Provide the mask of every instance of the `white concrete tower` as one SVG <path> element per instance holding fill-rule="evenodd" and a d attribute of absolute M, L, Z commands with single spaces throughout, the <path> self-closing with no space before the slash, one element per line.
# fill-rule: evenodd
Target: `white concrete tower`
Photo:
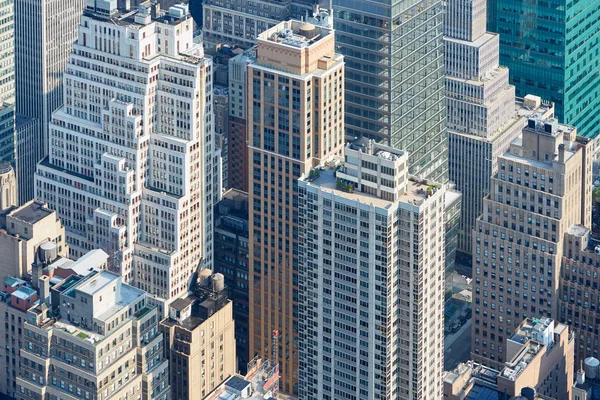
<path fill-rule="evenodd" d="M 360 138 L 346 146 L 343 165 L 334 159 L 299 179 L 299 312 L 299 355 L 300 398 L 308 400 L 365 399 L 394 399 L 421 400 L 442 398 L 443 353 L 444 256 L 445 242 L 444 225 L 445 189 L 442 185 L 409 177 L 407 153 Z"/>
<path fill-rule="evenodd" d="M 210 266 L 212 258 L 212 211 L 214 142 L 212 120 L 211 61 L 203 56 L 202 48 L 193 43 L 193 21 L 186 6 L 173 6 L 165 14 L 155 6 L 130 10 L 117 9 L 115 1 L 90 0 L 82 18 L 78 36 L 65 71 L 64 90 L 65 105 L 54 113 L 49 129 L 50 154 L 39 163 L 36 175 L 36 197 L 43 199 L 56 211 L 66 227 L 72 257 L 80 257 L 90 249 L 101 247 L 110 255 L 109 269 L 121 274 L 126 281 L 163 300 L 170 300 L 187 294 L 188 287 L 197 267 Z"/>

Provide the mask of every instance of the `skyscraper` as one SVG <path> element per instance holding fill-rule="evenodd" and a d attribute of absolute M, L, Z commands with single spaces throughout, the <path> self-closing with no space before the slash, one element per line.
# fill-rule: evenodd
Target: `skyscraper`
<path fill-rule="evenodd" d="M 35 119 L 41 125 L 32 131 L 38 135 L 34 141 L 34 157 L 28 157 L 23 161 L 27 165 L 18 165 L 25 176 L 35 171 L 35 164 L 48 154 L 49 132 L 48 126 L 52 113 L 63 105 L 63 76 L 73 43 L 77 38 L 77 30 L 86 0 L 14 0 L 15 31 L 14 38 L 15 45 L 16 111 L 26 117 Z M 20 186 L 27 184 L 29 188 L 20 188 L 25 193 L 33 194 L 34 179 L 32 175 L 19 179 Z M 17 176 L 21 175 L 18 169 Z M 31 200 L 27 198 L 20 201 Z"/>
<path fill-rule="evenodd" d="M 82 19 L 78 36 L 67 66 L 64 83 L 65 105 L 55 112 L 50 128 L 50 155 L 39 163 L 36 175 L 36 196 L 45 200 L 55 210 L 65 226 L 72 257 L 77 258 L 92 248 L 101 248 L 110 255 L 110 269 L 120 274 L 125 280 L 165 302 L 185 295 L 197 269 L 212 264 L 212 255 L 213 167 L 214 139 L 212 121 L 211 61 L 203 56 L 202 47 L 193 44 L 193 22 L 185 6 L 173 6 L 165 14 L 155 6 L 133 10 L 117 9 L 115 0 L 108 2 L 90 1 Z"/>
<path fill-rule="evenodd" d="M 483 211 L 483 197 L 489 193 L 489 177 L 496 173 L 498 156 L 504 153 L 514 138 L 518 136 L 526 122 L 525 114 L 530 110 L 540 116 L 547 116 L 549 107 L 540 103 L 539 99 L 529 98 L 524 103 L 515 103 L 515 88 L 509 84 L 509 70 L 499 66 L 499 35 L 486 32 L 486 0 L 448 0 L 446 6 L 444 29 L 448 141 L 449 177 L 463 195 L 458 244 L 458 251 L 471 255 L 472 232 L 476 219 Z"/>
<path fill-rule="evenodd" d="M 246 85 L 247 65 L 255 61 L 255 56 L 252 50 L 248 50 L 234 57 L 229 60 L 229 94 L 230 98 L 229 105 L 228 133 L 229 157 L 228 156 L 229 183 L 230 187 L 247 192 L 248 190 L 248 145 L 247 138 Z"/>
<path fill-rule="evenodd" d="M 15 119 L 15 64 L 14 25 L 14 5 L 13 0 L 8 0 L 0 3 L 0 31 L 2 34 L 0 37 L 0 143 L 0 162 L 14 164 L 16 156 Z"/>
<path fill-rule="evenodd" d="M 272 354 L 272 331 L 279 331 L 279 360 L 282 379 L 281 390 L 288 393 L 297 392 L 298 350 L 298 178 L 322 161 L 341 152 L 344 136 L 344 67 L 343 58 L 335 53 L 333 29 L 327 27 L 326 19 L 313 18 L 310 22 L 284 21 L 258 36 L 257 59 L 247 66 L 246 110 L 249 147 L 249 166 L 248 170 L 250 223 L 249 238 L 249 305 L 250 357 L 257 354 L 265 358 Z"/>
<path fill-rule="evenodd" d="M 504 338 L 512 336 L 522 320 L 527 317 L 546 317 L 558 319 L 560 267 L 565 232 L 574 224 L 591 225 L 591 165 L 593 144 L 591 140 L 578 136 L 575 127 L 559 124 L 556 119 L 543 120 L 530 118 L 520 137 L 513 140 L 507 152 L 498 158 L 498 171 L 491 179 L 489 195 L 484 199 L 483 213 L 476 221 L 473 244 L 473 299 L 472 356 L 474 360 L 496 368 L 508 361 Z"/>
<path fill-rule="evenodd" d="M 334 18 L 337 51 L 344 55 L 346 66 L 345 94 L 346 106 L 345 122 L 347 135 L 351 137 L 365 136 L 382 140 L 390 146 L 407 151 L 410 156 L 410 173 L 443 182 L 447 181 L 447 144 L 445 118 L 443 21 L 443 1 L 394 2 L 390 0 L 375 2 L 333 0 Z"/>
<path fill-rule="evenodd" d="M 523 97 L 528 94 L 533 94 L 555 103 L 556 114 L 560 122 L 577 127 L 579 134 L 588 137 L 596 137 L 600 132 L 600 115 L 597 111 L 600 107 L 600 32 L 598 27 L 600 23 L 600 0 L 588 0 L 581 2 L 571 2 L 564 0 L 553 2 L 517 2 L 502 0 L 494 0 L 489 3 L 488 27 L 491 31 L 500 33 L 500 63 L 511 69 L 511 83 L 515 85 L 517 96 Z"/>
<path fill-rule="evenodd" d="M 408 177 L 408 154 L 360 137 L 345 148 L 344 160 L 331 161 L 303 176 L 299 181 L 300 357 L 300 398 L 308 400 L 359 399 L 442 399 L 443 350 L 444 256 L 444 227 L 445 189 L 443 185 Z"/>

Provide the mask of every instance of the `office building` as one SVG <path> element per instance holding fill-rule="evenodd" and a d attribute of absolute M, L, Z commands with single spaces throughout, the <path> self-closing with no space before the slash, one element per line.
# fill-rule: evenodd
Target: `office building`
<path fill-rule="evenodd" d="M 165 357 L 170 364 L 171 399 L 203 398 L 236 372 L 236 351 L 234 333 L 234 322 L 232 316 L 232 302 L 228 299 L 224 284 L 224 277 L 220 274 L 214 274 L 206 268 L 200 273 L 198 286 L 192 296 L 175 300 L 170 306 L 168 317 L 160 322 L 160 329 L 165 339 Z"/>
<path fill-rule="evenodd" d="M 248 150 L 247 131 L 246 90 L 247 86 L 246 79 L 248 65 L 256 61 L 255 51 L 251 49 L 230 59 L 229 62 L 229 84 L 228 153 L 229 151 L 228 164 L 229 178 L 228 182 L 230 188 L 248 192 Z"/>
<path fill-rule="evenodd" d="M 251 359 L 249 351 L 249 329 L 248 325 L 249 313 L 249 305 L 248 301 L 249 293 L 248 277 L 249 273 L 248 266 L 249 260 L 248 247 L 249 228 L 248 219 L 248 194 L 235 189 L 231 189 L 224 193 L 223 198 L 217 205 L 215 210 L 214 241 L 214 264 L 215 272 L 220 273 L 224 276 L 226 286 L 228 290 L 229 297 L 233 302 L 233 318 L 235 322 L 235 333 L 237 360 L 237 366 L 236 371 L 245 374 L 247 366 Z"/>
<path fill-rule="evenodd" d="M 559 320 L 567 324 L 574 330 L 576 338 L 575 353 L 576 366 L 580 366 L 581 362 L 588 357 L 600 357 L 599 353 L 600 347 L 600 335 L 598 331 L 598 318 L 600 318 L 600 281 L 598 275 L 598 268 L 600 264 L 600 248 L 598 241 L 592 238 L 589 228 L 579 225 L 573 225 L 565 235 L 560 276 L 559 311 Z"/>
<path fill-rule="evenodd" d="M 272 331 L 280 332 L 279 366 L 281 374 L 281 390 L 286 393 L 296 393 L 298 377 L 298 230 L 297 179 L 319 163 L 341 152 L 344 138 L 344 65 L 342 56 L 335 53 L 333 29 L 320 25 L 323 20 L 313 18 L 306 22 L 292 20 L 283 22 L 259 35 L 255 61 L 247 66 L 247 100 L 246 109 L 249 146 L 249 166 L 248 170 L 250 222 L 249 243 L 250 264 L 249 268 L 250 340 L 250 354 L 268 358 L 272 347 Z"/>
<path fill-rule="evenodd" d="M 31 270 L 31 266 L 35 259 L 36 250 L 43 244 L 49 242 L 56 244 L 58 255 L 67 255 L 68 249 L 65 238 L 65 229 L 55 211 L 49 209 L 45 203 L 38 201 L 31 201 L 22 206 L 10 208 L 0 215 L 0 252 L 2 259 L 0 266 L 0 279 L 9 276 L 21 278 L 27 275 Z"/>
<path fill-rule="evenodd" d="M 0 4 L 0 31 L 2 34 L 0 37 L 0 144 L 0 163 L 10 163 L 14 165 L 16 156 L 15 119 L 15 42 L 14 37 L 15 33 L 14 0 L 6 0 Z"/>
<path fill-rule="evenodd" d="M 384 398 L 417 399 L 441 399 L 443 367 L 444 251 L 444 225 L 445 189 L 443 185 L 409 176 L 409 157 L 407 153 L 360 137 L 345 148 L 344 163 L 332 160 L 304 175 L 299 181 L 299 226 L 300 332 L 300 398 L 310 400 Z"/>
<path fill-rule="evenodd" d="M 34 179 L 38 160 L 36 149 L 36 141 L 41 135 L 41 131 L 42 127 L 39 119 L 30 118 L 21 114 L 17 114 L 15 125 L 16 147 L 16 158 L 15 167 L 17 172 L 18 190 L 18 204 L 22 205 L 34 199 Z"/>
<path fill-rule="evenodd" d="M 333 0 L 333 17 L 337 49 L 344 55 L 346 72 L 345 87 L 346 108 L 345 113 L 346 135 L 352 138 L 363 136 L 382 140 L 391 147 L 407 151 L 410 156 L 410 173 L 443 182 L 447 182 L 447 144 L 444 82 L 443 1 L 430 2 L 422 0 L 397 4 L 389 0 L 379 3 L 350 2 L 345 0 Z"/>
<path fill-rule="evenodd" d="M 238 1 L 234 4 L 227 0 L 208 0 L 202 3 L 202 10 L 203 22 L 201 20 L 203 41 L 206 48 L 213 48 L 222 43 L 233 44 L 245 49 L 249 48 L 257 43 L 257 39 L 261 33 L 290 18 L 302 19 L 308 11 L 312 14 L 314 1 L 272 0 L 260 0 L 256 1 L 242 0 Z"/>
<path fill-rule="evenodd" d="M 512 338 L 507 339 L 508 361 L 498 371 L 470 361 L 465 364 L 460 364 L 454 371 L 444 373 L 444 400 L 480 400 L 489 399 L 506 400 L 537 399 L 550 400 L 571 399 L 573 378 L 573 356 L 574 336 L 567 326 L 546 318 L 539 320 L 530 318 L 522 322 Z"/>
<path fill-rule="evenodd" d="M 512 101 L 512 117 L 506 120 L 504 124 L 494 132 L 482 136 L 474 133 L 463 132 L 450 128 L 448 130 L 448 151 L 450 180 L 456 184 L 456 189 L 460 191 L 463 197 L 458 242 L 458 250 L 461 260 L 470 264 L 472 253 L 472 234 L 477 217 L 483 212 L 483 199 L 489 192 L 490 179 L 486 177 L 494 175 L 498 169 L 497 161 L 499 156 L 505 153 L 511 143 L 521 132 L 523 127 L 527 122 L 528 118 L 547 119 L 553 117 L 553 105 L 540 99 L 536 96 L 528 95 L 523 99 L 517 98 Z M 449 93 L 448 102 L 452 102 L 452 97 Z M 465 101 L 456 101 L 463 104 Z M 449 104 L 448 112 L 451 112 Z"/>
<path fill-rule="evenodd" d="M 211 61 L 203 56 L 202 48 L 193 43 L 193 22 L 185 5 L 175 6 L 164 12 L 155 5 L 143 6 L 134 10 L 116 9 L 114 1 L 103 3 L 90 0 L 81 21 L 78 39 L 74 45 L 65 74 L 65 105 L 55 112 L 50 127 L 50 155 L 39 163 L 36 175 L 36 197 L 43 199 L 56 211 L 66 229 L 72 257 L 77 258 L 94 248 L 101 248 L 110 255 L 109 269 L 121 275 L 125 281 L 146 291 L 162 304 L 186 295 L 196 270 L 212 264 L 212 227 L 213 195 L 220 195 L 214 164 L 215 158 L 212 112 Z M 167 309 L 160 305 L 163 314 Z"/>
<path fill-rule="evenodd" d="M 600 106 L 600 64 L 596 55 L 600 50 L 600 34 L 596 26 L 600 18 L 600 1 L 588 0 L 583 3 L 573 3 L 562 0 L 555 3 L 530 4 L 521 2 L 512 3 L 501 0 L 492 0 L 488 6 L 488 29 L 500 34 L 500 64 L 508 67 L 511 72 L 511 83 L 515 85 L 517 96 L 523 97 L 527 94 L 532 94 L 555 103 L 556 115 L 560 122 L 577 127 L 579 134 L 586 137 L 596 137 L 599 132 L 600 116 L 597 111 Z"/>
<path fill-rule="evenodd" d="M 473 294 L 472 357 L 474 361 L 496 368 L 508 360 L 505 339 L 515 333 L 519 323 L 526 317 L 548 317 L 558 320 L 560 267 L 565 233 L 574 224 L 591 225 L 591 173 L 593 141 L 578 135 L 575 127 L 559 124 L 556 119 L 540 120 L 530 118 L 520 137 L 514 140 L 506 153 L 498 158 L 498 172 L 491 178 L 490 193 L 484 200 L 483 213 L 476 221 L 473 246 Z"/>
<path fill-rule="evenodd" d="M 16 89 L 16 112 L 27 117 L 35 119 L 41 124 L 35 131 L 36 136 L 32 150 L 34 162 L 22 161 L 17 163 L 24 171 L 17 170 L 21 186 L 28 185 L 19 189 L 31 195 L 20 200 L 24 202 L 33 198 L 34 183 L 31 167 L 49 153 L 49 125 L 53 112 L 63 105 L 63 77 L 72 46 L 77 38 L 77 31 L 86 0 L 14 0 L 14 46 Z M 23 148 L 16 153 L 28 151 Z"/>
<path fill-rule="evenodd" d="M 158 328 L 159 316 L 158 308 L 150 305 L 150 297 L 143 291 L 123 283 L 121 277 L 108 271 L 94 271 L 84 277 L 71 276 L 51 289 L 51 303 L 41 302 L 27 311 L 27 319 L 23 327 L 23 346 L 21 350 L 21 370 L 17 380 L 16 398 L 20 400 L 49 397 L 90 398 L 117 398 L 170 399 L 168 364 L 163 355 L 163 337 Z"/>
<path fill-rule="evenodd" d="M 499 38 L 497 34 L 487 33 L 485 27 L 486 19 L 486 1 L 451 0 L 445 3 L 444 31 L 448 143 L 449 177 L 463 196 L 458 241 L 458 250 L 463 253 L 471 254 L 471 234 L 476 218 L 481 214 L 483 198 L 489 191 L 489 178 L 495 171 L 495 160 L 497 156 L 504 153 L 514 138 L 520 134 L 525 121 L 517 115 L 514 105 L 515 93 L 514 87 L 508 84 L 509 69 L 499 66 Z"/>

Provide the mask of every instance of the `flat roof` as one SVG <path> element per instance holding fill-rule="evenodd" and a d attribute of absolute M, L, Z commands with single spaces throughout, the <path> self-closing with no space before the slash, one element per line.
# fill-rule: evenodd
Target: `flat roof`
<path fill-rule="evenodd" d="M 53 213 L 53 211 L 46 207 L 44 203 L 39 201 L 34 200 L 21 207 L 14 210 L 9 216 L 20 220 L 30 224 L 34 224 L 42 220 L 47 217 Z"/>
<path fill-rule="evenodd" d="M 192 301 L 186 298 L 187 299 L 178 298 L 171 303 L 170 307 L 178 311 L 181 311 L 192 304 Z"/>
<path fill-rule="evenodd" d="M 35 294 L 36 294 L 36 291 L 32 289 L 25 286 L 21 286 L 16 290 L 12 294 L 17 297 L 24 300 L 28 299 Z"/>
<path fill-rule="evenodd" d="M 13 277 L 8 277 L 4 279 L 4 284 L 7 286 L 11 287 L 15 287 L 19 285 L 22 285 L 26 283 L 25 281 L 19 278 Z"/>
<path fill-rule="evenodd" d="M 101 271 L 97 275 L 86 281 L 77 287 L 76 290 L 87 294 L 92 295 L 116 280 L 120 278 L 116 275 L 105 271 Z"/>
<path fill-rule="evenodd" d="M 366 204 L 372 204 L 378 207 L 386 209 L 390 208 L 395 203 L 391 201 L 382 199 L 376 196 L 357 191 L 357 190 L 351 193 L 338 189 L 336 184 L 337 180 L 336 176 L 334 176 L 334 170 L 330 168 L 327 168 L 322 171 L 319 171 L 319 175 L 311 181 L 305 180 L 308 185 L 315 187 L 319 187 L 325 190 L 325 191 L 350 200 L 356 200 Z"/>

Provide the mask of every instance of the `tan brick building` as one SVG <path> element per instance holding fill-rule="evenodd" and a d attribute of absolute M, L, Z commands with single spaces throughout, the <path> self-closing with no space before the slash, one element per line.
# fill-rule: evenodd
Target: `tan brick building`
<path fill-rule="evenodd" d="M 180 399 L 203 398 L 224 382 L 228 378 L 236 373 L 236 352 L 232 304 L 223 285 L 224 279 L 222 274 L 211 275 L 210 270 L 202 270 L 201 275 L 201 282 L 194 295 L 183 299 L 177 299 L 170 305 L 169 316 L 160 323 L 160 328 L 165 338 L 165 356 L 169 361 L 172 399 Z"/>
<path fill-rule="evenodd" d="M 521 321 L 527 317 L 550 317 L 558 320 L 559 277 L 564 235 L 573 224 L 591 225 L 591 177 L 592 141 L 578 136 L 575 128 L 559 124 L 555 119 L 541 120 L 530 118 L 520 137 L 514 140 L 506 153 L 498 158 L 498 172 L 491 178 L 490 193 L 484 200 L 483 214 L 477 220 L 473 236 L 473 330 L 471 351 L 473 360 L 497 368 L 508 360 L 505 339 L 513 335 Z"/>
<path fill-rule="evenodd" d="M 444 400 L 461 400 L 467 398 L 493 398 L 508 400 L 525 393 L 537 394 L 531 399 L 560 400 L 571 400 L 574 365 L 573 352 L 575 337 L 567 326 L 547 318 L 537 319 L 529 318 L 520 324 L 512 337 L 506 340 L 508 362 L 498 371 L 470 361 L 465 364 L 460 364 L 454 371 L 446 372 L 444 378 Z M 485 397 L 489 393 L 497 393 L 496 397 Z"/>
<path fill-rule="evenodd" d="M 297 393 L 298 372 L 298 228 L 297 179 L 322 161 L 341 153 L 344 137 L 344 66 L 342 56 L 335 53 L 333 29 L 318 25 L 319 21 L 310 18 L 311 22 L 285 21 L 259 35 L 258 40 L 256 61 L 247 66 L 247 132 L 249 143 L 248 189 L 250 197 L 249 279 L 251 308 L 249 320 L 250 340 L 250 357 L 257 355 L 268 358 L 272 348 L 272 331 L 277 330 L 281 333 L 279 353 L 279 363 L 282 375 L 281 390 L 287 393 Z"/>

